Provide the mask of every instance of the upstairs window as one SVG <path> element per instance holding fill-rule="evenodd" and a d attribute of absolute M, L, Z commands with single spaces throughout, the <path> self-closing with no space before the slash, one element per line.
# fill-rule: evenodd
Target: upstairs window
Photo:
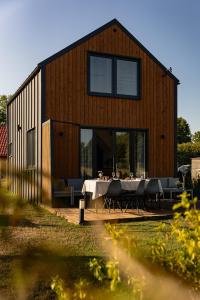
<path fill-rule="evenodd" d="M 89 94 L 94 95 L 106 96 L 128 98 L 132 98 L 136 99 L 140 97 L 140 63 L 139 59 L 131 58 L 106 55 L 101 55 L 90 53 L 89 56 Z"/>
<path fill-rule="evenodd" d="M 138 94 L 138 62 L 134 61 L 128 60 L 117 59 L 117 94 L 120 95 L 124 95 L 137 96 Z"/>
<path fill-rule="evenodd" d="M 104 93 L 112 93 L 112 59 L 108 58 L 101 57 L 95 56 L 91 56 L 90 61 L 90 88 L 91 92 Z"/>
<path fill-rule="evenodd" d="M 35 129 L 32 129 L 27 132 L 27 167 L 30 168 L 34 167 L 35 165 Z"/>

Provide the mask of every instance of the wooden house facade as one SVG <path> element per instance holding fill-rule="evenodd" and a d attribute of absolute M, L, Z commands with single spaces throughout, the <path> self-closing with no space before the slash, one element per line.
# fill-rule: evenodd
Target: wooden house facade
<path fill-rule="evenodd" d="M 24 196 L 37 201 L 51 201 L 52 195 L 52 180 L 56 178 L 85 178 L 96 177 L 99 170 L 103 171 L 105 175 L 111 176 L 112 172 L 120 172 L 124 178 L 131 172 L 138 176 L 160 177 L 165 176 L 173 176 L 176 172 L 176 130 L 177 108 L 177 91 L 178 79 L 166 68 L 129 32 L 115 19 L 40 63 L 17 91 L 8 104 L 8 115 L 9 167 L 11 176 L 11 168 L 24 173 L 22 177 L 14 179 L 12 185 L 12 190 Z"/>

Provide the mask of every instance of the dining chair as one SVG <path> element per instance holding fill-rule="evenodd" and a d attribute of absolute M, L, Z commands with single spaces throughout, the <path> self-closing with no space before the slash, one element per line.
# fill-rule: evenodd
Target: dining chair
<path fill-rule="evenodd" d="M 123 192 L 122 194 L 122 189 L 120 180 L 112 180 L 109 185 L 106 194 L 104 196 L 104 203 L 103 208 L 107 207 L 109 210 L 109 214 L 110 212 L 111 206 L 112 206 L 114 210 L 115 208 L 116 203 L 121 210 L 122 212 L 121 202 L 120 204 L 121 199 Z"/>
<path fill-rule="evenodd" d="M 71 186 L 71 193 L 72 205 L 74 205 L 74 198 L 77 197 L 81 197 L 83 196 L 82 189 L 83 183 L 83 179 L 81 178 L 69 178 L 68 180 L 67 178 L 67 183 L 70 188 Z"/>
<path fill-rule="evenodd" d="M 136 207 L 138 212 L 139 212 L 139 207 L 141 206 L 141 202 L 143 202 L 143 208 L 145 207 L 145 203 L 144 199 L 145 195 L 145 179 L 141 179 L 137 187 L 136 191 L 132 193 L 128 193 L 127 195 L 127 199 L 125 211 L 125 213 L 129 206 L 130 203 L 132 208 L 134 203 Z"/>
<path fill-rule="evenodd" d="M 151 203 L 156 202 L 154 203 L 158 204 L 158 208 L 160 209 L 161 207 L 160 203 L 161 193 L 160 189 L 159 180 L 158 178 L 151 178 L 147 184 L 145 191 L 146 197 L 149 202 L 150 199 Z"/>
<path fill-rule="evenodd" d="M 71 187 L 66 185 L 65 182 L 65 180 L 61 178 L 54 178 L 53 183 L 53 200 L 55 203 L 55 205 L 58 205 L 58 204 L 59 199 L 62 200 L 61 204 L 59 204 L 59 205 L 63 205 L 64 204 L 64 206 L 69 204 L 68 203 L 65 199 L 70 198 L 70 206 L 73 206 L 74 204 L 73 192 Z M 64 202 L 63 201 L 64 199 Z"/>

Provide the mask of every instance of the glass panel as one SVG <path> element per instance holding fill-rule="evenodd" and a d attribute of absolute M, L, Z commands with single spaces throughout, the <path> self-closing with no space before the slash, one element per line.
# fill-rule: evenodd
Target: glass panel
<path fill-rule="evenodd" d="M 117 94 L 126 95 L 137 96 L 138 92 L 137 87 L 137 62 L 133 61 L 117 59 Z"/>
<path fill-rule="evenodd" d="M 124 178 L 130 175 L 130 163 L 129 158 L 130 140 L 130 136 L 129 132 L 116 132 L 116 173 L 118 172 L 120 173 L 120 177 Z"/>
<path fill-rule="evenodd" d="M 84 178 L 91 178 L 92 176 L 92 144 L 93 130 L 91 129 L 81 129 L 81 176 Z"/>
<path fill-rule="evenodd" d="M 107 93 L 111 93 L 112 89 L 112 60 L 113 59 L 94 56 L 90 56 L 90 91 L 92 92 Z"/>
<path fill-rule="evenodd" d="M 97 129 L 96 131 L 95 129 L 96 137 L 96 142 L 95 140 L 96 146 L 96 171 L 103 171 L 103 175 L 107 176 L 111 176 L 112 175 L 113 165 L 113 146 L 112 131 L 110 130 Z"/>
<path fill-rule="evenodd" d="M 12 156 L 12 143 L 9 143 L 8 146 L 8 156 Z"/>
<path fill-rule="evenodd" d="M 136 131 L 135 134 L 135 140 L 134 151 L 135 151 L 134 155 L 135 161 L 134 165 L 135 165 L 136 176 L 139 177 L 143 177 L 145 178 L 147 174 L 145 174 L 145 164 L 146 156 L 145 158 L 146 140 L 146 132 L 144 131 Z"/>
<path fill-rule="evenodd" d="M 31 167 L 35 166 L 35 129 L 33 129 L 27 132 L 27 167 Z"/>

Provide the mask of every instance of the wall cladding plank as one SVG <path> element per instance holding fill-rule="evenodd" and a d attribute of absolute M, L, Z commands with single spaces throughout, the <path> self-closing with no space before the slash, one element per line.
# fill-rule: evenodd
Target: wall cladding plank
<path fill-rule="evenodd" d="M 51 124 L 50 120 L 42 124 L 42 138 L 43 136 L 42 143 L 42 201 L 44 204 L 51 205 L 52 193 L 52 182 L 51 177 L 52 179 L 51 159 L 51 150 L 52 152 L 51 145 Z"/>

